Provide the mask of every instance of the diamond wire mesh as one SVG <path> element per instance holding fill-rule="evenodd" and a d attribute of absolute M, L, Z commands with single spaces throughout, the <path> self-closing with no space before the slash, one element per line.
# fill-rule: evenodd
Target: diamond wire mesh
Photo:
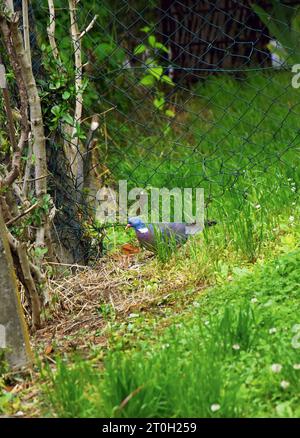
<path fill-rule="evenodd" d="M 116 186 L 119 179 L 126 179 L 130 187 L 205 187 L 207 206 L 214 206 L 226 192 L 233 191 L 242 195 L 241 200 L 247 198 L 253 179 L 257 180 L 266 173 L 279 178 L 283 187 L 289 177 L 297 180 L 299 137 L 299 111 L 297 91 L 292 88 L 290 69 L 297 55 L 297 46 L 288 35 L 297 35 L 300 24 L 297 1 L 236 1 L 232 0 L 174 1 L 80 1 L 76 7 L 76 19 L 79 29 L 84 30 L 96 16 L 93 26 L 80 40 L 83 67 L 82 77 L 87 82 L 83 92 L 83 112 L 80 131 L 82 135 L 74 160 L 81 159 L 85 164 L 84 195 L 68 160 L 63 160 L 59 142 L 78 144 L 65 131 L 63 114 L 54 128 L 52 107 L 62 107 L 73 116 L 76 97 L 74 93 L 74 51 L 70 37 L 70 22 L 68 1 L 54 0 L 55 16 L 49 15 L 48 2 L 44 0 L 32 1 L 32 41 L 36 46 L 32 60 L 44 102 L 50 102 L 44 115 L 49 137 L 49 158 L 54 197 L 61 212 L 56 227 L 75 230 L 72 239 L 85 240 L 80 224 L 82 217 L 94 216 L 96 191 L 103 185 Z M 63 69 L 58 71 L 46 30 L 52 21 L 56 21 L 55 38 Z M 91 144 L 86 144 L 91 117 L 98 113 L 100 125 Z M 267 196 L 277 193 L 278 187 L 270 183 Z M 65 100 L 63 96 L 67 91 L 71 97 Z M 81 252 L 89 251 L 85 245 Z"/>

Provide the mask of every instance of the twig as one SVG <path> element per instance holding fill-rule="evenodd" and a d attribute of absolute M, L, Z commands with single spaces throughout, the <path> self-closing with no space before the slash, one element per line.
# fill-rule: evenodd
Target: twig
<path fill-rule="evenodd" d="M 57 60 L 59 60 L 59 54 L 55 38 L 55 11 L 54 4 L 53 0 L 48 0 L 49 16 L 49 26 L 47 27 L 47 31 L 50 45 L 52 50 L 53 57 Z"/>
<path fill-rule="evenodd" d="M 17 221 L 21 218 L 29 213 L 38 206 L 38 203 L 36 203 L 32 205 L 26 210 L 16 217 L 9 220 L 6 224 L 6 226 L 10 226 L 11 225 Z"/>
<path fill-rule="evenodd" d="M 47 178 L 47 177 L 52 175 L 50 174 L 46 174 L 48 175 L 43 175 L 37 178 L 32 178 L 27 180 L 27 182 L 33 182 L 37 181 L 41 179 Z M 26 180 L 22 180 L 23 182 Z"/>
<path fill-rule="evenodd" d="M 32 276 L 29 262 L 24 244 L 18 242 L 17 248 L 17 252 L 24 279 L 24 286 L 26 286 L 30 296 L 32 311 L 32 322 L 33 330 L 38 329 L 41 325 L 40 317 L 41 305 L 38 293 L 36 287 L 35 283 Z"/>
<path fill-rule="evenodd" d="M 117 409 L 120 410 L 122 410 L 134 396 L 138 394 L 144 387 L 144 385 L 141 385 L 129 394 L 121 403 Z"/>
<path fill-rule="evenodd" d="M 10 102 L 9 96 L 6 83 L 5 74 L 5 69 L 0 56 L 0 68 L 1 82 L 1 86 L 3 94 L 4 101 L 4 105 L 7 116 L 8 128 L 10 141 L 13 149 L 15 152 L 17 145 L 16 146 L 15 132 L 13 118 Z"/>
<path fill-rule="evenodd" d="M 98 15 L 95 15 L 88 26 L 87 26 L 85 30 L 81 32 L 78 38 L 80 39 L 87 33 L 91 30 L 94 25 L 95 22 L 98 17 Z"/>
<path fill-rule="evenodd" d="M 15 151 L 13 155 L 12 162 L 12 166 L 11 170 L 8 174 L 3 180 L 3 185 L 5 186 L 11 186 L 18 176 L 20 171 L 21 159 L 22 153 L 24 146 L 24 145 L 27 139 L 27 132 L 23 132 L 22 131 L 21 136 Z"/>
<path fill-rule="evenodd" d="M 52 262 L 46 261 L 48 262 L 43 262 L 43 264 L 46 264 L 62 266 L 72 267 L 79 268 L 89 269 L 89 267 L 84 265 L 74 264 L 62 263 L 56 262 Z"/>
<path fill-rule="evenodd" d="M 82 118 L 82 122 L 83 122 L 89 119 L 94 117 L 95 116 L 101 116 L 117 108 L 118 107 L 114 106 L 100 113 L 96 113 L 92 115 L 88 116 L 83 119 Z"/>
<path fill-rule="evenodd" d="M 24 174 L 24 178 L 22 188 L 22 195 L 26 198 L 27 198 L 28 192 L 28 186 L 29 180 L 32 164 L 32 146 L 30 137 L 29 135 L 28 148 L 27 157 L 25 169 Z"/>

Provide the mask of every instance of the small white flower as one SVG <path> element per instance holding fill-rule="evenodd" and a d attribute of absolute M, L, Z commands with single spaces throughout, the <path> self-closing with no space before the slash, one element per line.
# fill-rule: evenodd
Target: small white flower
<path fill-rule="evenodd" d="M 292 205 L 295 206 L 296 204 L 296 202 L 292 202 Z"/>
<path fill-rule="evenodd" d="M 251 304 L 252 302 L 253 304 L 258 302 L 258 299 L 255 297 L 254 296 L 251 300 Z"/>
<path fill-rule="evenodd" d="M 139 317 L 139 314 L 134 313 L 130 313 L 132 314 L 129 314 L 128 318 L 135 318 Z"/>
<path fill-rule="evenodd" d="M 200 303 L 198 302 L 194 302 L 193 305 L 194 307 L 199 308 L 200 307 Z"/>
<path fill-rule="evenodd" d="M 291 189 L 292 192 L 296 192 L 296 187 L 294 186 L 292 186 Z"/>
<path fill-rule="evenodd" d="M 22 417 L 20 416 L 24 416 L 24 412 L 20 410 L 16 412 L 15 416 Z"/>
<path fill-rule="evenodd" d="M 293 367 L 295 370 L 300 370 L 300 363 L 296 364 L 294 364 Z"/>
<path fill-rule="evenodd" d="M 290 222 L 294 222 L 294 216 L 290 216 L 289 219 Z"/>
<path fill-rule="evenodd" d="M 284 380 L 282 380 L 280 384 L 281 388 L 283 389 L 287 389 L 290 385 L 290 383 L 288 381 Z"/>
<path fill-rule="evenodd" d="M 272 364 L 271 367 L 272 372 L 276 373 L 280 373 L 282 369 L 282 365 L 280 364 Z"/>
<path fill-rule="evenodd" d="M 240 345 L 239 344 L 235 344 L 231 346 L 233 347 L 232 348 L 235 350 L 240 350 Z"/>
<path fill-rule="evenodd" d="M 204 322 L 205 325 L 209 325 L 210 323 L 208 320 Z"/>
<path fill-rule="evenodd" d="M 259 204 L 255 205 L 256 210 L 257 209 L 260 209 L 262 207 L 260 206 L 262 205 Z"/>
<path fill-rule="evenodd" d="M 221 408 L 220 404 L 212 404 L 211 407 L 210 406 L 212 412 L 216 412 L 217 411 Z"/>
<path fill-rule="evenodd" d="M 277 332 L 277 330 L 274 326 L 273 328 L 269 329 L 269 334 L 273 334 Z"/>

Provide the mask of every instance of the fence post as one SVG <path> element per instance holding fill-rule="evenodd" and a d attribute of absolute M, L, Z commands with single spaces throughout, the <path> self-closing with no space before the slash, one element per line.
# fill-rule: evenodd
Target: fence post
<path fill-rule="evenodd" d="M 32 358 L 27 329 L 20 300 L 11 252 L 5 231 L 5 225 L 0 208 L 0 351 L 4 348 L 6 352 L 5 356 L 10 366 L 14 368 L 18 368 L 30 365 Z"/>

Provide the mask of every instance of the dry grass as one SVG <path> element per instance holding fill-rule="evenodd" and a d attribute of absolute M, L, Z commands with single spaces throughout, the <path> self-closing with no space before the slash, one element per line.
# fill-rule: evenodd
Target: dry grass
<path fill-rule="evenodd" d="M 70 266 L 61 265 L 49 282 L 50 303 L 44 311 L 44 323 L 42 328 L 32 335 L 31 340 L 33 349 L 42 362 L 48 362 L 55 367 L 56 355 L 68 354 L 77 351 L 89 357 L 92 347 L 101 347 L 96 351 L 99 360 L 99 352 L 109 347 L 110 333 L 109 328 L 112 322 L 118 327 L 124 321 L 130 321 L 131 314 L 159 317 L 159 324 L 155 329 L 162 329 L 171 323 L 169 318 L 161 318 L 166 310 L 172 307 L 172 315 L 181 314 L 206 286 L 201 282 L 197 282 L 193 276 L 188 278 L 186 274 L 186 267 L 182 270 L 174 261 L 164 265 L 160 264 L 154 256 L 147 251 L 129 256 L 116 253 L 102 259 L 96 266 L 88 267 L 74 265 Z M 16 406 L 11 406 L 8 416 L 29 417 L 41 417 L 41 386 L 40 374 L 36 368 L 21 376 L 17 375 L 10 376 L 11 387 L 6 390 L 13 393 L 17 396 Z M 109 315 L 101 314 L 101 306 L 107 306 L 113 312 Z"/>
<path fill-rule="evenodd" d="M 130 256 L 126 256 L 119 254 L 104 259 L 97 265 L 93 267 L 78 267 L 66 269 L 62 277 L 49 280 L 50 306 L 46 309 L 44 327 L 37 331 L 33 339 L 34 344 L 40 352 L 43 348 L 45 355 L 57 349 L 65 351 L 72 349 L 84 349 L 90 345 L 106 345 L 105 329 L 109 321 L 101 312 L 101 306 L 108 306 L 115 320 L 124 320 L 132 313 L 143 311 L 158 311 L 163 306 L 175 305 L 179 303 L 178 293 L 186 286 L 187 278 L 177 270 L 170 266 L 163 267 L 147 253 Z M 202 284 L 193 284 L 194 295 L 203 288 Z M 184 304 L 188 304 L 190 300 L 184 295 Z"/>

